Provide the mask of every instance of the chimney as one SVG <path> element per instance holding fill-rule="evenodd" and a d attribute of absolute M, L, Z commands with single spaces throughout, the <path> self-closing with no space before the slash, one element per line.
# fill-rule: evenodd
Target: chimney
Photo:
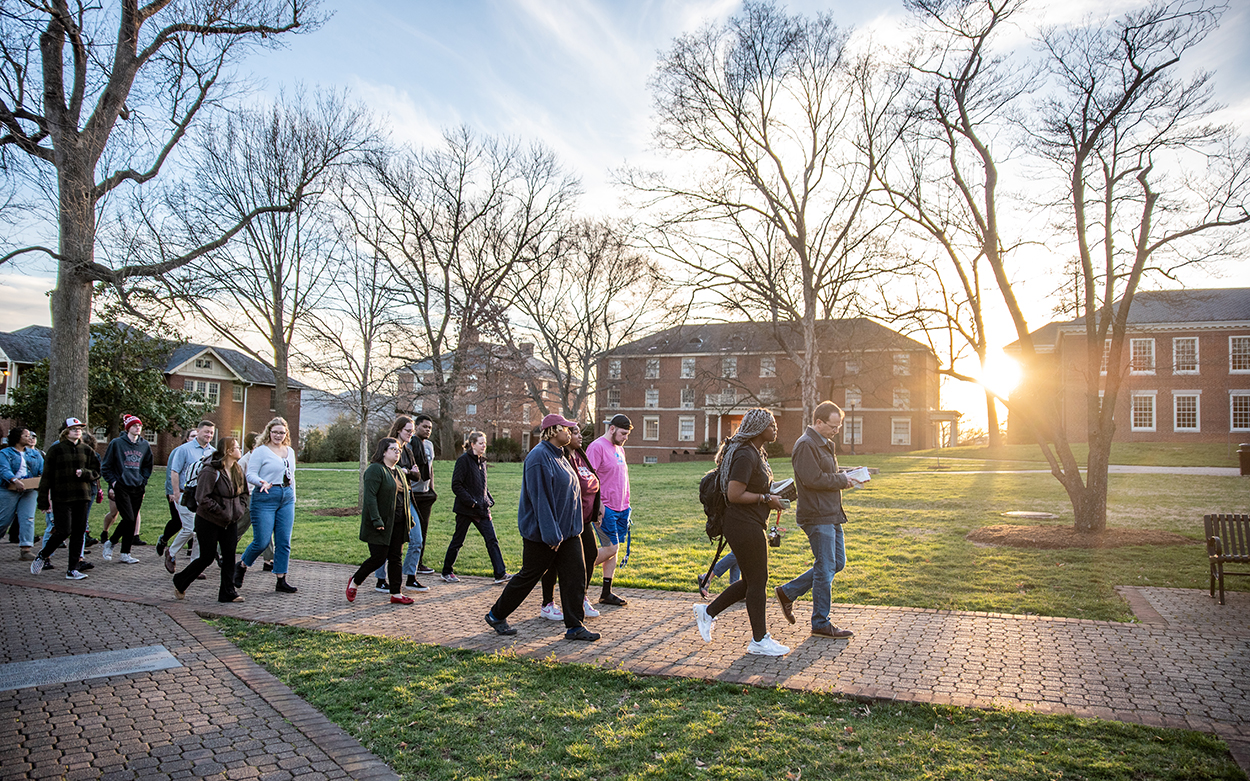
<path fill-rule="evenodd" d="M 522 357 L 527 359 L 533 357 L 535 343 L 523 342 L 518 345 L 519 352 Z"/>

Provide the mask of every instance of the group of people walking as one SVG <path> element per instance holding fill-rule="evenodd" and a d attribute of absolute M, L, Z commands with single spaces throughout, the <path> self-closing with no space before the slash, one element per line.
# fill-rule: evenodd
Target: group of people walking
<path fill-rule="evenodd" d="M 599 605 L 627 605 L 610 587 L 620 544 L 630 539 L 629 473 L 623 448 L 633 427 L 627 415 L 615 415 L 604 434 L 585 449 L 580 425 L 553 413 L 541 422 L 541 439 L 524 461 L 517 518 L 523 564 L 514 577 L 506 569 L 493 521 L 494 499 L 488 487 L 485 434 L 476 430 L 467 436 L 451 476 L 455 528 L 442 562 L 441 580 L 458 584 L 455 564 L 471 527 L 482 536 L 497 584 L 505 585 L 484 621 L 500 635 L 516 635 L 508 620 L 539 583 L 543 592 L 541 617 L 564 622 L 566 640 L 598 641 L 583 621 L 600 615 L 587 595 L 596 567 L 604 567 Z M 277 593 L 298 592 L 288 580 L 295 497 L 295 455 L 285 419 L 272 419 L 246 454 L 235 437 L 223 437 L 212 447 L 215 424 L 204 420 L 170 456 L 165 487 L 172 517 L 157 545 L 179 600 L 212 563 L 220 565 L 218 601 L 238 602 L 246 573 L 262 555 L 271 560 Z M 136 564 L 132 550 L 153 458 L 138 417 L 125 416 L 122 435 L 111 441 L 101 460 L 82 420 L 69 417 L 56 443 L 41 455 L 33 431 L 15 426 L 0 453 L 0 534 L 17 522 L 23 557 L 35 575 L 51 565 L 52 553 L 67 545 L 67 579 L 83 579 L 91 566 L 82 559 L 91 503 L 102 501 L 101 478 L 119 517 L 112 537 L 104 536 L 104 559 Z M 415 576 L 435 574 L 423 561 L 431 511 L 437 497 L 433 484 L 432 419 L 400 416 L 377 445 L 365 473 L 359 536 L 369 553 L 347 582 L 346 599 L 355 602 L 359 588 L 372 576 L 393 604 L 414 604 L 408 593 L 429 590 Z M 777 438 L 777 423 L 768 409 L 750 409 L 716 455 L 716 482 L 726 501 L 721 528 L 731 553 L 698 583 L 705 597 L 710 578 L 730 570 L 732 583 L 709 604 L 694 605 L 695 626 L 709 643 L 718 617 L 737 602 L 745 603 L 752 634 L 747 653 L 778 656 L 791 650 L 771 637 L 766 620 L 769 514 L 788 505 L 770 491 L 773 477 L 764 448 Z M 796 516 L 814 555 L 811 569 L 773 591 L 786 621 L 796 623 L 792 603 L 805 593 L 813 592 L 812 636 L 838 639 L 853 636 L 830 621 L 832 580 L 846 564 L 841 491 L 862 485 L 838 468 L 834 442 L 845 413 L 827 400 L 816 407 L 813 420 L 795 444 L 792 458 L 799 503 Z M 32 553 L 34 507 L 47 511 L 50 525 L 39 553 Z M 236 565 L 236 544 L 244 530 L 251 527 L 253 538 Z M 180 571 L 176 564 L 188 546 L 193 554 Z"/>

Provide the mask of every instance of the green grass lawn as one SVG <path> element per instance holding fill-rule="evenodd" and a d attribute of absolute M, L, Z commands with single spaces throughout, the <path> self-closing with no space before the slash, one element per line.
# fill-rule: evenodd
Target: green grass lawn
<path fill-rule="evenodd" d="M 834 696 L 679 679 L 652 678 L 580 665 L 522 659 L 510 654 L 481 654 L 395 640 L 222 620 L 216 622 L 228 638 L 406 778 L 469 779 L 821 779 L 1245 779 L 1221 741 L 1206 734 L 1076 718 L 898 703 L 861 704 Z"/>
<path fill-rule="evenodd" d="M 1190 538 L 1193 545 L 1054 551 L 980 547 L 964 539 L 969 530 L 1008 521 L 999 514 L 1014 510 L 1039 510 L 1057 514 L 1054 524 L 1071 525 L 1072 511 L 1063 489 L 1049 474 L 952 474 L 930 470 L 931 462 L 916 458 L 876 455 L 843 458 L 844 465 L 862 464 L 882 470 L 865 488 L 845 493 L 848 564 L 834 584 L 834 602 L 1045 615 L 1123 621 L 1132 619 L 1127 606 L 1113 590 L 1118 584 L 1206 588 L 1208 575 L 1202 539 L 1202 514 L 1214 512 L 1248 512 L 1250 482 L 1236 477 L 1117 475 L 1110 476 L 1109 526 L 1170 530 Z M 617 571 L 615 582 L 621 586 L 693 591 L 695 573 L 706 570 L 714 549 L 703 533 L 704 518 L 697 497 L 697 484 L 708 463 L 636 466 L 631 469 L 634 534 L 629 565 Z M 366 557 L 366 546 L 358 540 L 359 516 L 337 518 L 312 515 L 314 509 L 356 505 L 356 476 L 350 465 L 310 465 L 299 470 L 293 555 L 300 559 L 357 564 Z M 520 464 L 491 464 L 488 481 L 497 500 L 495 522 L 509 570 L 519 569 L 521 547 L 515 519 L 520 477 Z M 435 463 L 435 485 L 440 494 L 430 527 L 427 562 L 438 571 L 453 529 L 450 462 Z M 807 569 L 812 558 L 804 535 L 787 512 L 781 524 L 789 529 L 780 549 L 770 549 L 770 582 L 777 585 Z M 462 574 L 490 575 L 490 565 L 480 538 L 472 530 L 455 569 Z M 159 489 L 145 499 L 145 537 L 153 543 L 169 513 Z M 970 454 L 956 469 L 1022 468 Z M 791 475 L 789 459 L 772 460 L 777 478 Z M 1244 579 L 1231 579 L 1231 589 L 1250 589 Z"/>
<path fill-rule="evenodd" d="M 1203 466 L 1236 468 L 1239 464 L 1237 451 L 1240 442 L 1231 440 L 1223 444 L 1113 443 L 1110 463 L 1121 465 L 1164 466 Z M 1039 447 L 1034 444 L 1003 445 L 994 451 L 984 446 L 968 446 L 915 452 L 908 455 L 930 458 L 936 457 L 955 459 L 984 459 L 1007 462 L 1040 462 L 1043 466 L 1047 462 Z M 1081 465 L 1085 465 L 1089 447 L 1083 443 L 1072 444 L 1073 454 Z"/>

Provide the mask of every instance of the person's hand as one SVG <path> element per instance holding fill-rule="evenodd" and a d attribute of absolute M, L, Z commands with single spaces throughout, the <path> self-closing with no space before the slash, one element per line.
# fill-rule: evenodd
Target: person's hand
<path fill-rule="evenodd" d="M 856 489 L 862 487 L 863 483 L 855 480 L 848 477 L 847 479 L 849 484 L 849 488 Z"/>
<path fill-rule="evenodd" d="M 83 473 L 83 469 L 78 469 L 74 472 L 76 476 L 81 477 Z"/>
<path fill-rule="evenodd" d="M 272 486 L 272 484 L 262 480 L 260 485 L 260 489 L 262 493 L 266 493 L 267 494 L 269 490 Z"/>
<path fill-rule="evenodd" d="M 12 491 L 17 492 L 24 492 L 25 489 L 22 486 L 16 479 L 7 484 L 7 488 Z"/>
<path fill-rule="evenodd" d="M 769 497 L 768 506 L 773 509 L 778 510 L 783 510 L 784 508 L 781 497 L 777 495 L 770 495 Z"/>
<path fill-rule="evenodd" d="M 115 494 L 114 490 L 111 486 L 108 492 L 108 496 L 110 500 L 115 499 Z"/>

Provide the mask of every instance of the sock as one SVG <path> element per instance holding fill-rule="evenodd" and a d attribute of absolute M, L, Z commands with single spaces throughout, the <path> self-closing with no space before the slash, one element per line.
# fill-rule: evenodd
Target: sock
<path fill-rule="evenodd" d="M 412 587 L 416 585 L 415 575 L 407 575 L 406 586 Z"/>
<path fill-rule="evenodd" d="M 602 587 L 601 597 L 608 597 L 611 593 L 611 588 L 612 578 L 604 577 Z"/>

